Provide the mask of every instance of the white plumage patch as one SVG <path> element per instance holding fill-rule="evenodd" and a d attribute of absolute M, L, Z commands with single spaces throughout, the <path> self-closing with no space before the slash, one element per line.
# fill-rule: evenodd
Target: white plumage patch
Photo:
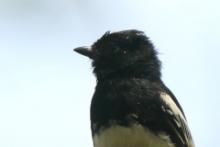
<path fill-rule="evenodd" d="M 181 117 L 185 122 L 185 119 L 181 111 L 177 106 L 176 104 L 170 96 L 171 95 L 169 95 L 165 93 L 161 93 L 160 95 L 164 102 L 169 106 L 172 111 L 171 113 L 175 113 L 173 114 L 181 116 Z"/>
<path fill-rule="evenodd" d="M 109 128 L 103 130 L 99 133 L 94 136 L 93 139 L 94 147 L 175 147 L 171 142 L 169 137 L 164 133 L 161 133 L 158 135 L 153 134 L 151 131 L 145 128 L 144 128 L 139 124 L 133 124 L 132 126 L 126 127 L 125 127 L 118 125 L 114 124 L 116 125 L 113 125 Z"/>

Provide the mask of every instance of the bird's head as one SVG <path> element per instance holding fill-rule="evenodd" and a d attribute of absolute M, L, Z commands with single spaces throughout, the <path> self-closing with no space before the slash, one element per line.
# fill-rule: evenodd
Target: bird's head
<path fill-rule="evenodd" d="M 124 76 L 149 76 L 153 78 L 160 77 L 160 62 L 157 57 L 157 53 L 153 45 L 149 40 L 147 36 L 142 31 L 134 30 L 124 30 L 126 31 L 115 32 L 111 33 L 107 32 L 90 47 L 80 47 L 73 49 L 77 52 L 92 59 L 92 65 L 94 68 L 94 72 L 98 79 L 101 79 L 106 77 L 117 76 L 123 77 Z"/>

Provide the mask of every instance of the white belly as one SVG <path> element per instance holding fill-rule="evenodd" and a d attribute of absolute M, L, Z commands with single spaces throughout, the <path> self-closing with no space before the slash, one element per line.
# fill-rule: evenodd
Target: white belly
<path fill-rule="evenodd" d="M 114 125 L 111 127 L 100 131 L 100 133 L 94 136 L 93 139 L 94 147 L 175 147 L 171 142 L 169 137 L 163 133 L 159 134 L 161 135 L 156 135 L 151 132 L 147 129 L 144 129 L 141 125 L 135 124 L 129 127 L 125 127 L 117 125 Z"/>

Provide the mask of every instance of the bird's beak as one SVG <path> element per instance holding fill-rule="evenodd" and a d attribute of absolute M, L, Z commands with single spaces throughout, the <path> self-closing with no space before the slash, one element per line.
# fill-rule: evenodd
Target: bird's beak
<path fill-rule="evenodd" d="M 93 53 L 91 49 L 91 47 L 80 47 L 76 48 L 73 50 L 80 54 L 88 57 L 92 59 L 93 57 Z"/>

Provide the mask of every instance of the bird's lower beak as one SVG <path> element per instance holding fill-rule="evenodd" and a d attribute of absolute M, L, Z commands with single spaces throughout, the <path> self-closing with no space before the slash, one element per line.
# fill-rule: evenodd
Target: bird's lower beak
<path fill-rule="evenodd" d="M 89 47 L 80 47 L 76 48 L 73 50 L 80 54 L 88 57 L 92 59 L 93 58 L 93 54 L 91 48 Z"/>

